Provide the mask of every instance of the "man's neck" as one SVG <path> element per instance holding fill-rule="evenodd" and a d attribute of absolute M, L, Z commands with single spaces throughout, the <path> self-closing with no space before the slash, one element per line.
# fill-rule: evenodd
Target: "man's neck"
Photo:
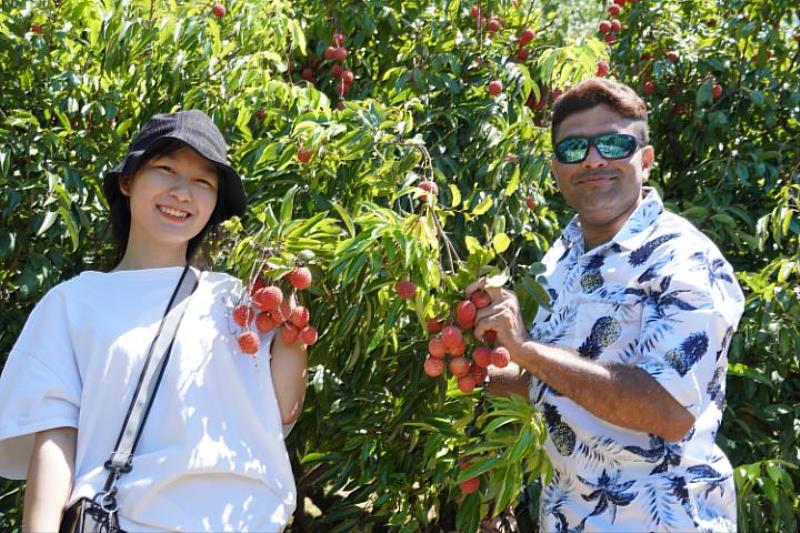
<path fill-rule="evenodd" d="M 599 223 L 590 220 L 586 220 L 584 216 L 579 213 L 578 217 L 580 222 L 584 241 L 584 253 L 610 241 L 616 236 L 642 201 L 643 195 L 640 194 L 638 200 L 622 213 L 613 219 Z"/>

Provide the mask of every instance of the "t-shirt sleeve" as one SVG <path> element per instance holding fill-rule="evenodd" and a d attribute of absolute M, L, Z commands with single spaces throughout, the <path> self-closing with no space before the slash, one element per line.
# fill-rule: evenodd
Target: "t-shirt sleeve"
<path fill-rule="evenodd" d="M 653 279 L 648 290 L 649 296 L 644 306 L 641 335 L 638 344 L 639 360 L 637 366 L 650 374 L 660 385 L 697 418 L 703 412 L 711 398 L 709 392 L 711 383 L 719 374 L 718 369 L 726 370 L 728 345 L 743 310 L 743 298 L 730 267 L 719 277 L 710 276 L 709 271 L 688 261 L 675 262 L 660 275 Z"/>
<path fill-rule="evenodd" d="M 10 353 L 0 376 L 0 476 L 15 479 L 25 479 L 35 433 L 60 427 L 77 427 L 82 386 L 69 332 L 63 292 L 56 287 L 48 293 L 35 307 Z"/>

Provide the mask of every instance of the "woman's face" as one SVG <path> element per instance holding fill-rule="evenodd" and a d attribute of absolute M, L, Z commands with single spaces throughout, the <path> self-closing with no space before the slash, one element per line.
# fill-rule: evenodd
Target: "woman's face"
<path fill-rule="evenodd" d="M 170 154 L 157 156 L 142 165 L 129 182 L 120 184 L 121 192 L 130 197 L 131 225 L 129 244 L 136 245 L 144 244 L 162 246 L 186 246 L 191 238 L 196 237 L 209 221 L 217 202 L 218 178 L 215 166 L 189 147 L 182 147 Z"/>

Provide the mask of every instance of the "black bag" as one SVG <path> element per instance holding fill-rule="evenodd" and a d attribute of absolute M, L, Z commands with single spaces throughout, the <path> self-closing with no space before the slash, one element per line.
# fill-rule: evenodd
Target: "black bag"
<path fill-rule="evenodd" d="M 81 498 L 64 511 L 58 533 L 125 533 L 119 528 L 117 493 L 116 485 L 121 475 L 131 471 L 133 455 L 166 365 L 180 321 L 189 302 L 189 298 L 199 283 L 196 275 L 187 264 L 172 295 L 154 341 L 151 345 L 125 420 L 122 426 L 115 448 L 105 466 L 109 473 L 104 489 L 92 498 Z"/>

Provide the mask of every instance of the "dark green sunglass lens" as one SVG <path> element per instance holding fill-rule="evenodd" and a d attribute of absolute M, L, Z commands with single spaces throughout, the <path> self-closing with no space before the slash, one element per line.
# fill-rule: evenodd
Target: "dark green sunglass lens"
<path fill-rule="evenodd" d="M 557 151 L 558 159 L 563 163 L 571 163 L 583 160 L 586 154 L 588 146 L 588 138 L 570 138 L 562 141 L 557 145 Z"/>
<path fill-rule="evenodd" d="M 599 136 L 595 140 L 595 145 L 602 156 L 608 159 L 619 159 L 627 157 L 632 153 L 636 146 L 636 142 L 634 138 L 628 135 L 612 134 Z"/>

